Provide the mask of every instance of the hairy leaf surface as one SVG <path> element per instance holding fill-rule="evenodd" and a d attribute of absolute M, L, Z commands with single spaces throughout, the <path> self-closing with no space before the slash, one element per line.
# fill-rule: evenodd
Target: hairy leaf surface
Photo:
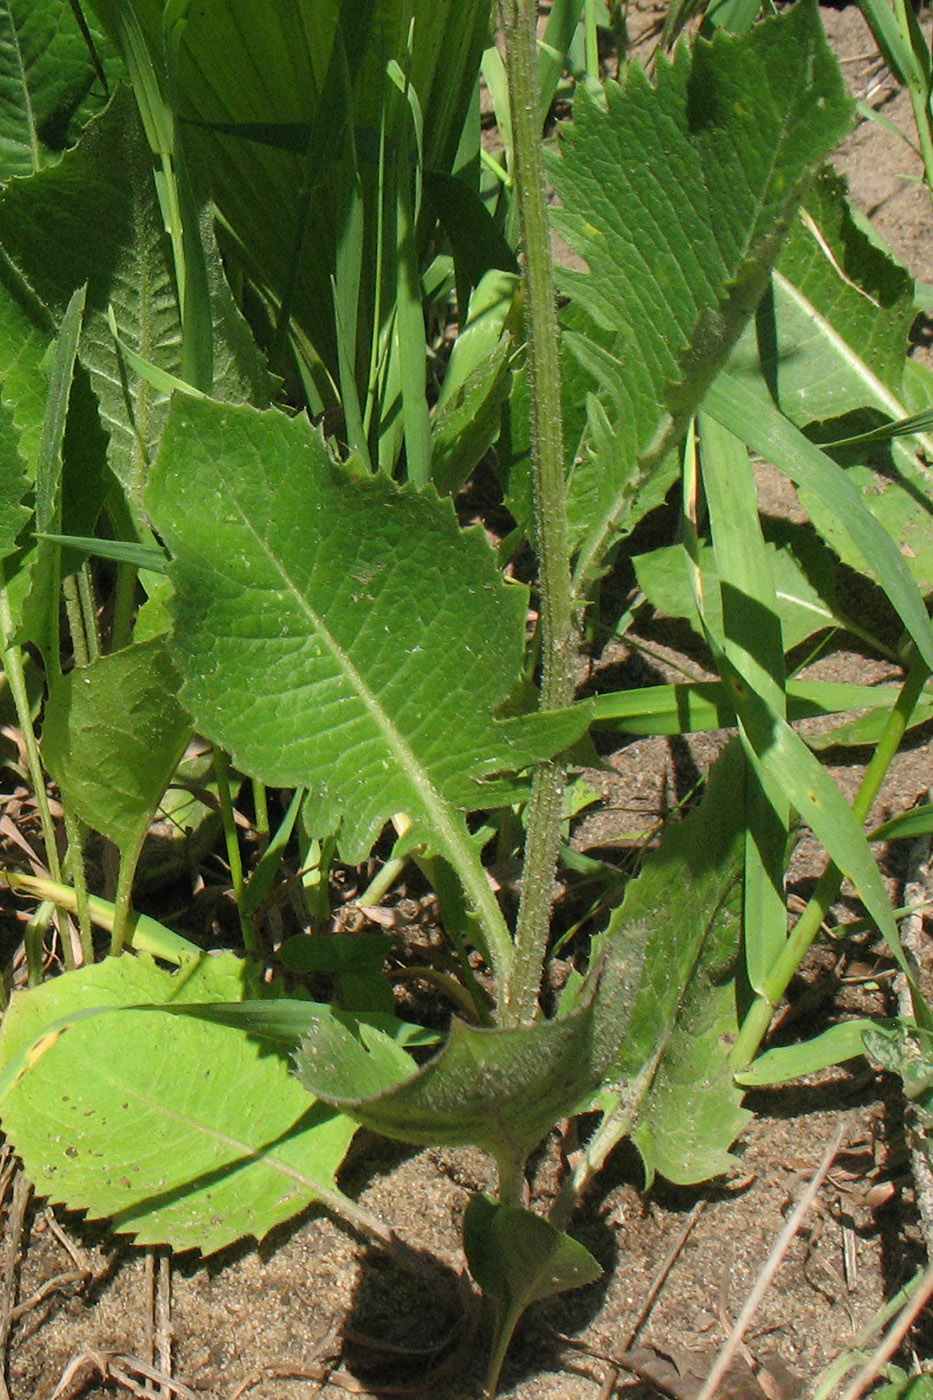
<path fill-rule="evenodd" d="M 176 558 L 169 571 L 176 587 L 174 651 L 186 682 L 181 696 L 202 730 L 229 749 L 244 769 L 275 785 L 310 785 L 343 815 L 341 846 L 350 860 L 363 859 L 380 827 L 394 812 L 406 811 L 418 827 L 418 838 L 445 852 L 467 839 L 457 808 L 475 809 L 495 801 L 496 785 L 482 781 L 494 773 L 522 768 L 543 752 L 565 746 L 586 723 L 583 714 L 529 716 L 501 721 L 493 717 L 520 677 L 527 595 L 499 578 L 492 552 L 480 533 L 460 531 L 451 504 L 380 477 L 359 477 L 330 464 L 322 441 L 306 419 L 176 400 L 148 499 L 155 524 Z"/>
<path fill-rule="evenodd" d="M 589 271 L 561 270 L 560 285 L 597 325 L 612 333 L 599 377 L 607 391 L 603 405 L 614 427 L 602 450 L 580 463 L 571 491 L 582 489 L 599 504 L 582 545 L 580 573 L 584 579 L 598 569 L 637 484 L 661 462 L 755 308 L 810 173 L 846 130 L 850 108 L 838 69 L 826 45 L 815 6 L 803 2 L 739 39 L 725 34 L 659 61 L 655 87 L 638 64 L 629 65 L 622 87 L 609 83 L 605 111 L 579 88 L 573 122 L 561 130 L 561 156 L 552 162 L 551 175 L 564 207 L 554 215 L 557 229 L 588 265 Z"/>
<path fill-rule="evenodd" d="M 742 792 L 745 767 L 739 747 L 733 744 L 712 771 L 708 793 L 702 805 L 683 822 L 669 827 L 658 850 L 650 855 L 597 946 L 626 942 L 637 928 L 646 941 L 645 961 L 626 1035 L 618 1040 L 611 1073 L 613 1087 L 598 1100 L 622 1137 L 632 1130 L 650 1180 L 656 1170 L 677 1183 L 697 1182 L 728 1169 L 732 1161 L 728 1149 L 750 1116 L 741 1106 L 741 1092 L 735 1088 L 728 1062 L 728 1046 L 737 1029 L 734 977 L 739 955 Z"/>

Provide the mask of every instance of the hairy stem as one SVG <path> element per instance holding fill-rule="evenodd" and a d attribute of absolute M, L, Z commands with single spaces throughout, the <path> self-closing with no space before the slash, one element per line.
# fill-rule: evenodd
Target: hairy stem
<path fill-rule="evenodd" d="M 541 707 L 556 710 L 570 703 L 574 692 L 575 629 L 569 562 L 561 402 L 558 327 L 553 286 L 537 85 L 536 6 L 533 0 L 501 0 L 501 21 L 505 38 L 519 218 L 524 259 L 525 313 L 531 395 L 531 423 L 536 543 L 539 564 L 542 656 Z M 541 765 L 536 774 L 529 808 L 522 892 L 515 939 L 515 955 L 502 991 L 501 1021 L 509 1026 L 535 1019 L 551 916 L 553 879 L 556 866 L 565 771 L 560 759 Z"/>

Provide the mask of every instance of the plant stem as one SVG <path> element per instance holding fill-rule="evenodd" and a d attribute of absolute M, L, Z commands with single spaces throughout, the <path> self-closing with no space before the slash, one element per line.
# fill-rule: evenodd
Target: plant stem
<path fill-rule="evenodd" d="M 558 326 L 551 270 L 550 239 L 537 91 L 536 6 L 533 0 L 501 0 L 501 18 L 505 39 L 517 194 L 524 261 L 525 311 L 531 397 L 531 425 L 536 543 L 539 564 L 542 654 L 541 708 L 558 709 L 570 703 L 574 692 L 575 629 L 569 561 L 562 424 Z M 565 770 L 561 761 L 552 760 L 537 769 L 529 810 L 522 892 L 515 939 L 515 955 L 502 991 L 501 1018 L 504 1025 L 533 1021 L 538 1011 L 538 996 L 550 925 L 554 873 L 556 868 Z"/>
<path fill-rule="evenodd" d="M 801 961 L 817 934 L 839 892 L 844 873 L 833 863 L 828 863 L 806 907 L 792 930 L 766 979 L 766 984 L 749 1009 L 733 1048 L 731 1062 L 735 1070 L 745 1069 L 752 1061 L 768 1029 L 773 1014 Z M 899 748 L 917 700 L 930 672 L 926 662 L 914 651 L 900 695 L 889 716 L 883 733 L 865 773 L 852 807 L 854 814 L 860 823 L 866 820 L 890 765 Z"/>
<path fill-rule="evenodd" d="M 258 946 L 255 929 L 251 918 L 246 914 L 244 901 L 246 889 L 231 792 L 229 760 L 225 752 L 218 747 L 214 748 L 214 767 L 218 790 L 225 841 L 235 902 L 238 913 L 245 950 L 256 951 Z"/>
<path fill-rule="evenodd" d="M 26 751 L 34 794 L 38 808 L 48 870 L 53 880 L 61 881 L 61 872 L 54 823 L 51 814 L 38 746 L 30 708 L 21 648 L 7 640 L 13 635 L 13 622 L 6 586 L 0 588 L 0 662 L 7 677 Z"/>

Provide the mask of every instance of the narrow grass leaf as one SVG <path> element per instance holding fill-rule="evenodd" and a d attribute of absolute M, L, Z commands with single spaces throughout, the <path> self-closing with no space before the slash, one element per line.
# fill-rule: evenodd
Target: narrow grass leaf
<path fill-rule="evenodd" d="M 49 385 L 37 462 L 35 519 L 39 532 L 56 532 L 62 525 L 62 484 L 64 439 L 86 299 L 86 287 L 74 291 L 68 303 L 47 369 Z M 23 602 L 19 625 L 24 639 L 38 646 L 52 674 L 59 671 L 59 621 L 62 547 L 51 539 L 38 539 L 28 594 Z"/>
<path fill-rule="evenodd" d="M 736 1075 L 737 1082 L 746 1087 L 766 1087 L 798 1080 L 802 1077 L 839 1064 L 864 1054 L 863 1032 L 878 1027 L 878 1022 L 861 1017 L 834 1025 L 808 1041 L 773 1048 L 766 1051 L 756 1059 L 750 1067 Z"/>
<path fill-rule="evenodd" d="M 700 579 L 700 586 L 719 595 L 721 628 L 717 641 L 777 715 L 786 718 L 784 640 L 775 582 L 759 519 L 757 490 L 747 450 L 740 440 L 705 415 L 700 416 L 700 457 L 702 481 L 708 507 L 717 579 Z M 747 771 L 744 797 L 746 814 L 743 925 L 746 970 L 751 988 L 758 994 L 787 937 L 787 917 L 784 890 L 784 866 L 791 816 L 787 800 L 766 773 L 752 767 Z"/>
<path fill-rule="evenodd" d="M 924 658 L 933 668 L 933 635 L 923 600 L 894 539 L 869 510 L 845 471 L 803 435 L 782 413 L 729 373 L 723 371 L 707 392 L 703 409 L 806 490 L 831 512 L 858 552 L 861 567 L 868 569 L 878 580 Z"/>

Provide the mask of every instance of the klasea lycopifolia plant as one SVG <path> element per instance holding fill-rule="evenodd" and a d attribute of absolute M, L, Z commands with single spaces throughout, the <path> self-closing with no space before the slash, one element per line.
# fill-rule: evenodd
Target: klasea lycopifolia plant
<path fill-rule="evenodd" d="M 546 44 L 536 48 L 533 5 L 503 5 L 504 53 L 492 49 L 489 5 L 291 0 L 270 14 L 248 1 L 97 3 L 87 89 L 122 63 L 129 82 L 56 165 L 41 157 L 0 192 L 0 241 L 7 273 L 0 298 L 0 642 L 44 822 L 47 869 L 7 878 L 77 920 L 60 928 L 67 973 L 15 994 L 0 1031 L 0 1115 L 37 1188 L 148 1242 L 213 1250 L 319 1202 L 405 1258 L 393 1233 L 340 1191 L 335 1177 L 359 1124 L 413 1143 L 478 1144 L 497 1162 L 498 1196 L 473 1200 L 463 1227 L 466 1258 L 497 1314 L 488 1390 L 526 1304 L 596 1277 L 598 1265 L 566 1232 L 574 1207 L 616 1144 L 631 1137 L 651 1178 L 693 1183 L 724 1171 L 747 1115 L 742 1084 L 786 1077 L 787 1060 L 754 1059 L 776 1007 L 846 873 L 898 959 L 897 924 L 861 824 L 906 727 L 929 715 L 930 634 L 920 495 L 924 373 L 904 362 L 911 280 L 860 231 L 824 158 L 847 130 L 851 106 L 808 2 L 735 35 L 719 34 L 599 85 L 592 4 L 554 6 Z M 559 995 L 545 995 L 568 775 L 591 727 L 658 734 L 736 727 L 697 810 L 670 826 L 630 883 L 599 867 L 611 894 Z M 582 621 L 641 518 L 679 483 L 683 544 L 634 560 L 645 595 L 698 630 L 720 679 L 574 700 Z M 365 862 L 384 831 L 393 831 L 392 870 L 415 860 L 437 894 L 452 960 L 429 975 L 458 1011 L 443 1039 L 395 1017 L 382 937 L 345 941 L 329 932 L 328 861 Z M 195 732 L 214 748 L 193 784 L 204 825 L 217 805 L 247 958 L 204 950 L 132 908 L 139 853 Z M 788 674 L 787 652 L 848 622 L 834 596 L 832 550 L 880 583 L 910 643 L 878 650 L 910 662 L 903 687 L 830 686 Z M 490 446 L 515 527 L 501 554 L 529 542 L 537 562 L 533 600 L 477 527 L 462 529 L 452 499 Z M 862 708 L 840 738 L 879 744 L 855 808 L 848 806 L 793 722 Z M 526 1208 L 526 1161 L 557 1123 L 587 1114 L 588 1130 L 549 1219 Z M 260 912 L 296 839 L 319 926 L 270 943 Z M 826 847 L 828 866 L 812 907 L 788 935 L 783 882 L 790 836 L 803 821 Z M 796 481 L 816 529 L 781 532 L 760 520 L 749 449 L 766 455 Z M 475 84 L 482 60 L 505 138 L 508 199 L 492 202 L 483 178 Z M 587 78 L 545 152 L 541 115 L 578 35 Z M 523 860 L 517 914 L 496 894 L 487 872 L 492 837 Z M 426 326 L 456 303 L 460 329 L 448 357 L 426 370 Z M 794 1052 L 792 1074 L 853 1052 L 836 1029 Z M 90 889 L 84 857 L 90 831 L 118 854 L 109 889 Z M 237 788 L 246 779 L 261 854 L 245 864 L 236 826 Z M 66 812 L 67 859 L 61 867 L 42 765 L 56 783 Z M 897 480 L 878 493 L 871 450 L 890 437 Z M 285 984 L 283 973 L 334 979 L 332 1004 Z M 26 931 L 32 982 L 41 982 L 46 921 Z M 560 233 L 586 267 L 552 270 L 550 232 Z M 31 653 L 42 660 L 41 753 L 35 741 Z M 108 932 L 110 957 L 95 963 L 94 927 Z M 287 794 L 276 830 L 267 793 Z"/>

